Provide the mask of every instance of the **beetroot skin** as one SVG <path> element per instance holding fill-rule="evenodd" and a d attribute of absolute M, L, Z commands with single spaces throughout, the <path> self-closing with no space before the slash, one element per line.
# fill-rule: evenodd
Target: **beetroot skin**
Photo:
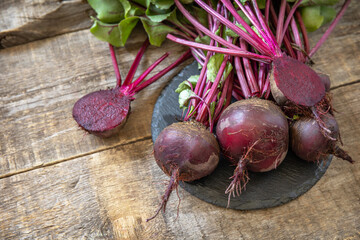
<path fill-rule="evenodd" d="M 155 215 L 147 220 L 148 221 L 156 217 L 162 208 L 165 211 L 167 201 L 173 189 L 177 189 L 178 183 L 180 181 L 193 181 L 206 176 L 213 172 L 218 165 L 220 149 L 214 135 L 205 128 L 201 123 L 194 121 L 183 122 L 175 123 L 162 130 L 155 142 L 154 147 L 154 155 L 156 162 L 164 172 L 171 177 L 169 184 L 162 198 L 162 202 Z"/>
<path fill-rule="evenodd" d="M 282 162 L 286 155 L 288 147 L 288 124 L 285 115 L 281 112 L 280 108 L 268 100 L 254 99 L 247 99 L 238 101 L 230 105 L 222 114 L 218 122 L 216 131 L 219 143 L 225 154 L 232 161 L 236 163 L 245 155 L 250 147 L 257 141 L 259 142 L 253 146 L 253 150 L 251 154 L 251 158 L 247 165 L 248 169 L 255 172 L 263 172 L 271 170 L 275 168 Z"/>
<path fill-rule="evenodd" d="M 80 126 L 85 130 L 95 135 L 103 137 L 109 137 L 118 131 L 124 124 L 130 111 L 130 104 L 131 100 L 129 95 L 124 95 L 118 87 L 114 89 L 104 90 L 93 92 L 84 96 L 76 102 L 73 108 L 73 117 Z"/>
<path fill-rule="evenodd" d="M 329 137 L 325 136 L 317 121 L 313 118 L 307 117 L 303 117 L 298 120 L 290 127 L 291 145 L 292 151 L 300 158 L 306 161 L 315 162 L 323 160 L 327 158 L 329 154 L 333 154 L 338 157 L 348 161 L 352 163 L 353 161 L 351 157 L 343 150 L 337 145 L 339 137 L 339 128 L 336 120 L 331 114 L 327 113 L 327 114 L 321 116 L 321 120 L 327 127 L 331 132 L 330 137 L 336 140 L 329 139 Z"/>
<path fill-rule="evenodd" d="M 249 180 L 247 170 L 258 172 L 263 172 L 273 170 L 284 160 L 287 153 L 289 136 L 288 131 L 288 124 L 285 116 L 280 109 L 280 108 L 270 101 L 259 99 L 247 99 L 238 101 L 230 105 L 222 114 L 219 119 L 216 130 L 219 143 L 224 153 L 236 166 L 232 180 L 225 192 L 228 196 L 228 205 L 229 207 L 231 195 L 239 195 L 246 185 Z"/>
<path fill-rule="evenodd" d="M 214 135 L 207 130 L 204 126 L 196 122 L 183 122 L 181 123 L 175 123 L 167 127 L 161 132 L 156 141 L 154 147 L 154 154 L 156 162 L 167 175 L 171 176 L 173 171 L 179 171 L 178 180 L 191 181 L 199 179 L 211 173 L 217 165 L 219 160 L 219 147 Z"/>

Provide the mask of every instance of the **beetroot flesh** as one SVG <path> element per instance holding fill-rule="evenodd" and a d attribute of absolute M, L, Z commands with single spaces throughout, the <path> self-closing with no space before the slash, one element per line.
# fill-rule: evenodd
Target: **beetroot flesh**
<path fill-rule="evenodd" d="M 102 137 L 109 137 L 118 131 L 124 124 L 130 111 L 130 107 L 131 97 L 120 92 L 118 87 L 114 89 L 104 90 L 93 92 L 82 97 L 76 102 L 73 108 L 73 117 L 79 125 L 82 128 L 92 134 Z"/>
<path fill-rule="evenodd" d="M 323 160 L 327 158 L 330 153 L 338 157 L 353 163 L 352 159 L 345 151 L 340 148 L 337 144 L 339 137 L 339 128 L 337 123 L 335 119 L 331 114 L 327 113 L 326 115 L 322 115 L 321 120 L 327 127 L 331 132 L 330 137 L 336 140 L 331 140 L 328 136 L 324 134 L 323 129 L 319 125 L 316 119 L 308 117 L 303 117 L 298 120 L 290 127 L 290 131 L 291 147 L 293 152 L 300 158 L 306 161 L 313 162 L 317 162 Z"/>
<path fill-rule="evenodd" d="M 210 132 L 200 123 L 193 121 L 175 123 L 165 128 L 159 135 L 154 144 L 154 156 L 157 164 L 167 175 L 171 176 L 170 182 L 162 198 L 162 202 L 155 215 L 147 220 L 148 221 L 156 217 L 162 208 L 165 212 L 165 210 L 168 199 L 173 189 L 177 189 L 178 181 L 193 181 L 206 176 L 213 172 L 218 165 L 220 149 L 218 144 L 214 135 Z"/>
<path fill-rule="evenodd" d="M 283 56 L 279 57 L 275 57 L 273 63 L 273 70 L 271 78 L 271 91 L 275 99 L 280 105 L 284 104 L 286 100 L 290 100 L 296 104 L 309 107 L 314 106 L 325 96 L 325 86 L 318 74 L 307 65 L 299 61 L 288 56 Z M 285 99 L 281 97 L 282 95 L 286 98 Z"/>

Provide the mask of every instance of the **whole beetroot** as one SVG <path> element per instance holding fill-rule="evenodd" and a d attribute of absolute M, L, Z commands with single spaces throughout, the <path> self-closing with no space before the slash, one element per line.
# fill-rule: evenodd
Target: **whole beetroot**
<path fill-rule="evenodd" d="M 194 121 L 187 121 L 185 122 L 174 123 L 161 131 L 154 144 L 154 156 L 157 164 L 167 175 L 171 177 L 169 184 L 162 198 L 162 202 L 155 215 L 147 220 L 148 221 L 156 217 L 162 208 L 165 211 L 167 201 L 173 189 L 177 189 L 178 183 L 180 181 L 193 181 L 204 177 L 212 173 L 217 166 L 219 161 L 219 154 L 220 150 L 214 135 L 209 131 L 201 123 Z"/>
<path fill-rule="evenodd" d="M 258 172 L 263 172 L 273 170 L 284 160 L 287 153 L 289 137 L 287 120 L 281 109 L 272 102 L 268 100 L 254 98 L 252 99 L 240 100 L 230 105 L 222 114 L 219 119 L 216 130 L 219 143 L 224 153 L 231 161 L 237 165 L 232 178 L 233 180 L 226 191 L 229 195 L 229 200 L 232 192 L 240 193 L 242 188 L 244 188 L 248 180 L 247 174 L 247 170 Z"/>
<path fill-rule="evenodd" d="M 339 136 L 339 128 L 337 122 L 333 116 L 329 113 L 321 116 L 320 118 L 324 125 L 326 125 L 330 132 L 324 135 L 323 129 L 319 125 L 316 119 L 309 117 L 302 117 L 298 120 L 290 127 L 291 145 L 292 151 L 300 158 L 306 161 L 315 162 L 326 159 L 326 158 L 330 153 L 338 157 L 353 163 L 352 158 L 343 150 L 338 146 Z M 330 136 L 326 135 L 330 133 Z"/>

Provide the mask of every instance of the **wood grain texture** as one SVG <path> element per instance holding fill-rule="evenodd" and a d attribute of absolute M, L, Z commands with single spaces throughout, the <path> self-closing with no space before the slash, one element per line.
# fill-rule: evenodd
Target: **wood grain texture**
<path fill-rule="evenodd" d="M 0 203 L 0 238 L 47 238 L 51 236 L 57 239 L 71 238 L 126 239 L 330 239 L 356 239 L 360 237 L 360 192 L 358 186 L 360 179 L 360 166 L 359 161 L 352 165 L 335 158 L 325 175 L 309 192 L 297 199 L 280 207 L 254 211 L 239 211 L 221 208 L 204 202 L 192 196 L 180 188 L 181 205 L 178 219 L 177 214 L 178 200 L 176 194 L 172 195 L 165 214 L 161 214 L 153 221 L 146 223 L 145 219 L 153 214 L 165 187 L 164 183 L 168 179 L 157 166 L 152 156 L 152 141 L 148 139 L 120 146 L 50 166 L 5 178 L 0 179 L 0 189 L 2 196 Z M 338 114 L 339 123 L 343 134 L 343 139 L 354 158 L 359 159 L 360 148 L 356 140 L 360 133 L 360 127 L 347 128 L 348 115 L 352 114 L 352 119 L 357 122 L 360 118 L 360 112 L 352 97 L 360 95 L 360 84 L 334 90 L 334 105 L 338 107 L 342 105 L 351 107 L 337 109 L 345 115 Z M 342 93 L 357 89 L 354 93 L 346 96 Z"/>
<path fill-rule="evenodd" d="M 331 79 L 331 86 L 332 88 L 351 83 L 360 80 L 360 69 L 358 66 L 360 59 L 359 53 L 360 51 L 360 1 L 352 1 L 347 11 L 327 40 L 313 57 L 315 63 L 314 68 L 320 70 L 325 73 L 330 75 Z M 310 34 L 311 46 L 315 45 L 327 28 L 323 27 L 317 31 Z"/>
<path fill-rule="evenodd" d="M 33 41 L 83 29 L 87 29 L 91 26 L 90 15 L 93 11 L 86 1 L 78 0 L 63 1 L 61 0 L 37 0 L 33 1 L 29 0 L 2 0 L 0 3 L 0 49 L 27 43 Z"/>
<path fill-rule="evenodd" d="M 46 164 L 112 147 L 124 143 L 150 137 L 150 122 L 152 109 L 158 95 L 167 80 L 182 67 L 176 68 L 161 79 L 135 96 L 137 100 L 132 102 L 132 112 L 125 127 L 127 131 L 123 131 L 117 136 L 104 140 L 87 134 L 78 127 L 72 117 L 72 106 L 82 96 L 93 91 L 115 86 L 116 82 L 111 63 L 110 54 L 106 44 L 94 38 L 88 30 L 84 30 L 15 47 L 1 50 L 0 59 L 1 72 L 0 79 L 0 113 L 2 117 L 0 124 L 0 176 L 4 176 L 36 167 Z M 150 47 L 142 60 L 135 77 L 139 75 L 158 58 L 168 50 L 171 55 L 153 70 L 153 74 L 167 66 L 183 53 L 184 48 L 168 41 L 160 51 L 154 47 Z M 132 41 L 125 48 L 117 49 L 120 62 L 120 70 L 124 78 L 137 52 L 145 38 L 145 34 L 140 29 L 132 35 Z"/>
<path fill-rule="evenodd" d="M 353 165 L 335 158 L 324 176 L 309 192 L 285 205 L 270 209 L 251 211 L 239 211 L 220 208 L 199 200 L 180 188 L 179 192 L 181 199 L 180 212 L 177 218 L 178 200 L 176 194 L 172 195 L 165 212 L 147 224 L 144 220 L 152 215 L 158 205 L 168 179 L 157 166 L 152 156 L 152 146 L 150 124 L 153 106 L 161 90 L 166 84 L 166 76 L 139 95 L 133 104 L 129 122 L 119 136 L 104 140 L 83 133 L 76 125 L 71 116 L 71 109 L 77 99 L 89 92 L 114 86 L 115 80 L 107 46 L 96 39 L 86 30 L 66 34 L 38 41 L 0 50 L 0 239 L 360 239 L 360 145 L 358 139 L 360 135 L 360 75 L 358 67 L 360 1 L 352 1 L 349 9 L 335 31 L 314 58 L 316 65 L 332 75 L 333 101 L 345 148 L 356 161 Z M 0 29 L 17 29 L 31 23 L 16 17 L 9 19 L 4 17 L 3 11 L 28 16 L 34 11 L 49 13 L 54 11 L 56 4 L 76 3 L 80 1 L 14 1 L 6 0 L 0 2 Z M 126 47 L 117 50 L 122 74 L 128 69 L 144 36 L 143 32 L 136 30 Z M 166 41 L 163 50 L 151 47 L 146 54 L 138 73 L 166 51 L 174 53 L 158 69 L 173 61 L 185 48 Z M 7 43 L 16 42 L 16 38 L 9 38 Z M 167 76 L 171 78 L 181 67 Z M 22 4 L 25 10 L 14 9 Z M 313 42 L 320 35 L 314 34 Z"/>

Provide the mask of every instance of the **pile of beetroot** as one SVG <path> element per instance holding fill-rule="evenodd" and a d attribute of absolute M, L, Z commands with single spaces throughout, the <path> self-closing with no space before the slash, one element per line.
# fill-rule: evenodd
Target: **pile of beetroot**
<path fill-rule="evenodd" d="M 134 99 L 133 95 L 158 79 L 179 63 L 188 58 L 191 52 L 201 68 L 200 73 L 181 83 L 176 91 L 179 95 L 179 103 L 184 112 L 182 121 L 166 127 L 159 135 L 154 144 L 154 155 L 156 162 L 163 171 L 171 177 L 158 209 L 152 219 L 165 208 L 171 192 L 177 189 L 179 181 L 194 181 L 212 173 L 218 164 L 221 152 L 235 167 L 230 184 L 224 191 L 230 198 L 241 193 L 249 180 L 248 171 L 264 172 L 276 169 L 284 160 L 289 148 L 302 160 L 317 163 L 326 159 L 331 154 L 353 163 L 350 156 L 339 147 L 341 143 L 338 125 L 334 117 L 330 94 L 330 78 L 325 74 L 316 72 L 311 68 L 312 62 L 311 58 L 327 38 L 349 5 L 350 0 L 346 0 L 330 25 L 314 48 L 310 49 L 306 27 L 298 8 L 303 1 L 299 0 L 290 5 L 287 0 L 275 1 L 263 1 L 225 0 L 215 1 L 193 0 L 207 15 L 206 25 L 190 12 L 188 7 L 178 0 L 174 0 L 177 9 L 187 20 L 190 27 L 182 34 L 168 34 L 167 38 L 173 41 L 190 47 L 189 51 L 168 67 L 148 80 L 144 80 L 148 73 L 168 55 L 165 55 L 157 61 L 135 81 L 132 80 L 140 59 L 149 43 L 146 41 L 140 50 L 125 80 L 122 84 L 113 48 L 110 44 L 111 54 L 118 83 L 114 89 L 98 91 L 87 95 L 79 100 L 74 106 L 73 115 L 80 126 L 89 132 L 102 136 L 110 136 L 125 121 L 130 109 L 130 102 Z M 261 10 L 258 3 L 264 4 Z"/>

